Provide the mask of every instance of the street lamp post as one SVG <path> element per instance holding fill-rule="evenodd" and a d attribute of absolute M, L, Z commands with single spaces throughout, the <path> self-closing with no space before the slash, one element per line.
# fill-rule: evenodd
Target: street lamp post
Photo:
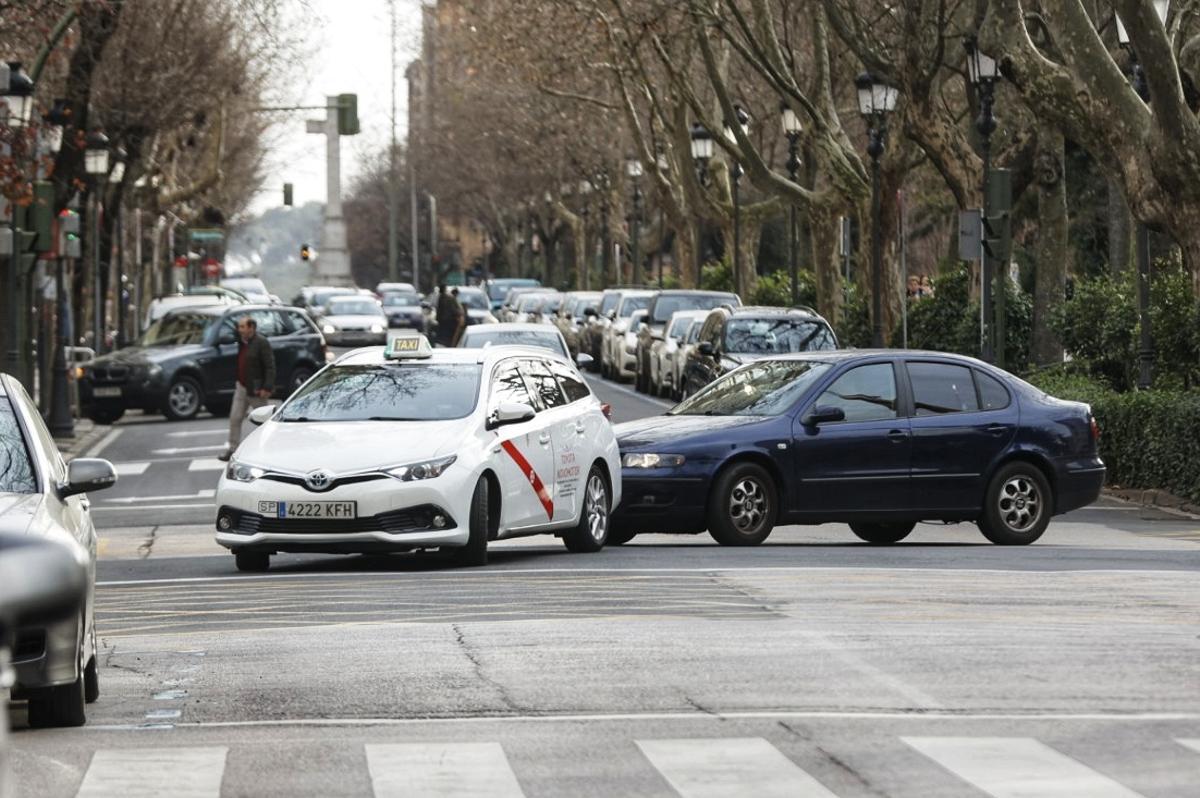
<path fill-rule="evenodd" d="M 736 158 L 730 168 L 732 201 L 734 214 L 733 245 L 733 256 L 732 260 L 734 292 L 740 296 L 742 292 L 741 267 L 740 180 L 744 173 L 740 163 Z M 744 134 L 748 134 L 750 118 L 741 106 L 735 106 L 736 122 Z M 724 132 L 725 138 L 732 145 L 737 144 L 733 129 L 727 120 Z"/>
<path fill-rule="evenodd" d="M 697 122 L 692 126 L 690 134 L 691 142 L 691 154 L 697 170 L 697 178 L 702 187 L 707 181 L 707 166 L 714 153 L 714 142 L 711 133 L 701 124 Z M 696 251 L 696 274 L 697 280 L 701 279 L 703 264 L 702 239 L 702 218 L 698 215 L 696 221 L 695 247 Z"/>
<path fill-rule="evenodd" d="M 872 347 L 881 348 L 884 342 L 882 311 L 882 216 L 879 160 L 885 150 L 887 115 L 894 110 L 898 95 L 898 91 L 870 73 L 864 72 L 855 79 L 860 112 L 869 125 L 869 138 L 867 151 L 872 163 Z"/>
<path fill-rule="evenodd" d="M 100 194 L 101 188 L 108 174 L 110 157 L 109 140 L 101 131 L 95 130 L 87 136 L 85 155 L 85 171 L 92 179 L 91 199 L 93 265 L 93 346 L 98 355 L 103 347 L 102 307 L 103 299 L 101 291 L 100 220 L 101 207 Z"/>
<path fill-rule="evenodd" d="M 1138 284 L 1137 298 L 1139 321 L 1139 346 L 1138 357 L 1139 365 L 1138 388 L 1145 391 L 1153 386 L 1153 366 L 1156 352 L 1154 343 L 1150 305 L 1151 297 L 1152 267 L 1149 249 L 1149 231 L 1146 223 L 1139 219 L 1136 223 L 1135 244 L 1137 258 Z M 1143 68 L 1133 48 L 1127 31 L 1118 15 L 1116 19 L 1119 45 L 1130 54 L 1132 86 L 1140 98 L 1149 105 L 1152 100 Z M 1154 9 L 1159 20 L 1164 26 L 1169 10 L 1169 0 L 1154 0 Z"/>
<path fill-rule="evenodd" d="M 125 343 L 125 306 L 124 287 L 125 279 L 124 266 L 122 210 L 119 203 L 114 209 L 116 215 L 115 222 L 117 257 L 117 270 L 115 296 L 117 326 L 115 344 L 116 349 L 124 348 Z M 126 166 L 126 152 L 122 147 L 116 147 L 113 152 L 113 166 L 109 178 L 112 183 L 120 185 L 124 177 Z"/>
<path fill-rule="evenodd" d="M 21 262 L 20 249 L 21 236 L 16 208 L 12 207 L 10 223 L 12 247 L 6 272 L 5 291 L 10 303 L 4 310 L 8 322 L 5 329 L 5 354 L 4 371 L 18 377 L 22 374 L 19 338 L 20 332 L 21 303 L 18 276 Z M 29 123 L 32 116 L 34 84 L 19 62 L 8 62 L 0 66 L 0 93 L 0 118 L 11 128 L 25 128 Z"/>
<path fill-rule="evenodd" d="M 975 125 L 980 137 L 980 144 L 983 166 L 981 224 L 987 229 L 990 210 L 989 185 L 991 172 L 990 139 L 996 128 L 996 122 L 993 112 L 995 83 L 999 75 L 997 62 L 979 49 L 975 36 L 965 39 L 969 79 L 978 92 L 980 109 Z M 994 318 L 988 319 L 992 310 L 993 266 L 989 249 L 985 242 L 981 254 L 981 352 L 985 362 L 996 362 L 998 348 L 1002 362 L 1005 349 L 1004 318 L 1006 297 L 1005 284 L 1007 269 L 1006 264 L 1000 264 L 1000 277 Z"/>
<path fill-rule="evenodd" d="M 640 179 L 644 173 L 643 165 L 638 157 L 632 155 L 627 158 L 626 165 L 626 172 L 632 183 L 633 188 L 632 205 L 632 212 L 630 222 L 630 250 L 632 262 L 632 284 L 641 285 L 644 279 L 643 267 L 640 258 L 640 236 L 642 195 L 640 185 Z"/>
<path fill-rule="evenodd" d="M 799 168 L 801 164 L 799 156 L 799 139 L 802 132 L 802 126 L 798 117 L 792 108 L 785 103 L 781 107 L 781 124 L 789 143 L 787 169 L 793 184 L 797 181 Z M 799 304 L 799 294 L 797 224 L 797 205 L 792 201 L 790 208 L 789 260 L 792 304 Z"/>
<path fill-rule="evenodd" d="M 583 220 L 583 231 L 585 242 L 586 261 L 583 268 L 584 290 L 590 290 L 591 276 L 592 270 L 595 264 L 595 250 L 594 245 L 589 247 L 592 242 L 588 242 L 591 194 L 595 191 L 591 181 L 585 179 L 580 182 L 578 188 L 579 193 L 582 198 L 582 206 L 581 213 Z"/>
<path fill-rule="evenodd" d="M 54 346 L 48 424 L 52 435 L 59 438 L 74 437 L 75 429 L 68 388 L 69 378 L 66 350 L 70 344 L 67 300 L 64 273 L 66 266 L 66 259 L 74 255 L 68 248 L 60 246 L 55 271 L 55 342 Z M 51 152 L 55 154 L 59 151 L 62 141 L 62 127 L 70 120 L 63 100 L 55 100 L 53 107 L 43 118 L 47 129 L 55 132 L 47 137 Z M 60 224 L 65 217 L 77 217 L 69 210 L 60 216 Z M 67 235 L 60 235 L 60 245 L 66 243 Z"/>

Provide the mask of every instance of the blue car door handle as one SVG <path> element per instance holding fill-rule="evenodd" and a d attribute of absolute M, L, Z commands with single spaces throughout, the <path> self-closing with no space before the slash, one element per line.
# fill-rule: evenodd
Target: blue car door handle
<path fill-rule="evenodd" d="M 909 437 L 909 433 L 903 430 L 890 430 L 887 437 L 894 443 L 899 443 L 904 441 Z"/>
<path fill-rule="evenodd" d="M 991 424 L 986 427 L 987 432 L 992 435 L 998 436 L 1007 432 L 1009 428 L 1007 425 L 999 424 Z"/>

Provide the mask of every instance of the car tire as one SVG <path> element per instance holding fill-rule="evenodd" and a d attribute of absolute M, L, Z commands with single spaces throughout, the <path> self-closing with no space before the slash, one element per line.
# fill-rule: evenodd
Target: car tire
<path fill-rule="evenodd" d="M 28 721 L 31 728 L 79 727 L 86 723 L 86 668 L 80 668 L 77 679 L 69 684 L 42 688 L 31 694 L 28 703 Z"/>
<path fill-rule="evenodd" d="M 259 573 L 268 572 L 270 565 L 270 556 L 268 553 L 256 551 L 238 551 L 234 553 L 237 571 L 251 573 Z"/>
<path fill-rule="evenodd" d="M 1028 545 L 1039 539 L 1049 524 L 1054 504 L 1052 489 L 1042 471 L 1035 465 L 1025 462 L 1012 462 L 999 469 L 990 482 L 981 515 L 977 522 L 980 531 L 991 543 L 999 545 Z"/>
<path fill-rule="evenodd" d="M 125 413 L 125 408 L 121 407 L 103 406 L 93 406 L 88 408 L 86 416 L 96 424 L 106 425 L 110 425 L 115 423 L 122 418 Z"/>
<path fill-rule="evenodd" d="M 93 703 L 98 700 L 100 694 L 97 657 L 94 655 L 90 660 L 84 671 L 84 695 L 86 703 Z"/>
<path fill-rule="evenodd" d="M 469 522 L 469 537 L 466 545 L 452 550 L 450 560 L 453 565 L 459 567 L 484 567 L 488 561 L 488 541 L 490 529 L 489 502 L 490 485 L 487 478 L 481 476 L 475 488 L 472 498 Z"/>
<path fill-rule="evenodd" d="M 167 395 L 164 405 L 164 413 L 169 420 L 175 421 L 190 420 L 196 417 L 203 403 L 203 392 L 198 381 L 188 376 L 182 376 L 175 379 L 168 388 Z"/>
<path fill-rule="evenodd" d="M 314 373 L 311 369 L 305 366 L 300 366 L 293 371 L 288 384 L 288 396 L 294 393 L 297 389 L 311 378 Z"/>
<path fill-rule="evenodd" d="M 608 540 L 610 523 L 611 500 L 607 481 L 601 469 L 594 465 L 591 469 L 584 487 L 582 508 L 577 526 L 564 533 L 562 539 L 567 549 L 574 553 L 592 553 L 600 551 Z"/>
<path fill-rule="evenodd" d="M 899 522 L 895 523 L 851 523 L 850 527 L 854 534 L 861 539 L 871 544 L 882 545 L 894 544 L 899 542 L 909 535 L 915 527 L 915 522 Z"/>
<path fill-rule="evenodd" d="M 777 493 L 773 479 L 763 467 L 751 462 L 740 462 L 728 467 L 719 474 L 710 495 L 708 511 L 708 526 L 710 534 L 719 544 L 730 546 L 749 546 L 761 544 L 770 534 L 774 526 L 777 513 Z"/>
<path fill-rule="evenodd" d="M 206 402 L 205 407 L 213 417 L 222 418 L 226 418 L 231 414 L 232 402 L 230 401 L 215 400 Z"/>
<path fill-rule="evenodd" d="M 610 522 L 610 526 L 606 542 L 606 546 L 620 546 L 632 541 L 639 533 L 626 526 Z"/>

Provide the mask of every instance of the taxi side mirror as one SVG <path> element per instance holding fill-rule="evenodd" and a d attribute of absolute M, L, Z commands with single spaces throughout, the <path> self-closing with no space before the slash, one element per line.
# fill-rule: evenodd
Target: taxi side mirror
<path fill-rule="evenodd" d="M 272 418 L 277 408 L 271 405 L 264 405 L 264 406 L 256 408 L 250 413 L 248 417 L 250 422 L 256 426 L 260 426 Z"/>
<path fill-rule="evenodd" d="M 594 358 L 589 353 L 579 353 L 576 358 L 576 364 L 581 368 L 588 367 L 594 362 Z"/>
<path fill-rule="evenodd" d="M 118 477 L 114 466 L 107 460 L 92 458 L 76 458 L 68 464 L 66 480 L 58 486 L 59 496 L 63 498 L 83 493 L 92 492 L 112 487 L 117 481 Z"/>
<path fill-rule="evenodd" d="M 503 402 L 490 415 L 486 425 L 489 430 L 498 428 L 502 426 L 519 423 L 533 419 L 536 414 L 534 408 L 530 405 L 525 403 Z"/>

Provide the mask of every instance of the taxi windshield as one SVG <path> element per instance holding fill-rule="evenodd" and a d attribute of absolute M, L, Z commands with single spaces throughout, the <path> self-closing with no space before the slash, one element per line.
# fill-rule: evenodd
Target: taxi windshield
<path fill-rule="evenodd" d="M 667 415 L 762 416 L 777 416 L 787 412 L 818 379 L 831 368 L 829 364 L 815 361 L 779 360 L 761 362 L 735 371 L 715 381 L 670 411 Z"/>
<path fill-rule="evenodd" d="M 568 352 L 564 349 L 561 337 L 556 328 L 551 327 L 546 330 L 512 329 L 474 329 L 467 332 L 459 346 L 466 348 L 487 348 L 493 346 L 514 345 L 529 346 L 547 349 L 559 355 L 568 356 Z M 499 325 L 487 325 L 493 327 Z"/>
<path fill-rule="evenodd" d="M 481 366 L 477 364 L 438 364 L 413 362 L 363 366 L 352 365 L 331 367 L 310 380 L 284 405 L 278 416 L 282 422 L 329 422 L 378 420 L 391 421 L 432 421 L 465 418 L 475 409 L 481 378 Z"/>

